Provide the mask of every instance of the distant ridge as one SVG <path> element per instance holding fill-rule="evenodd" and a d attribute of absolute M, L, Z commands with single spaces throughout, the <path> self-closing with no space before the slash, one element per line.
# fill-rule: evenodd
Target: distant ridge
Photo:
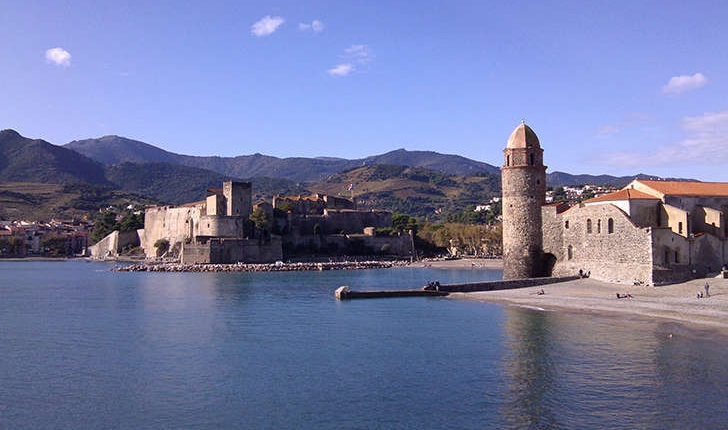
<path fill-rule="evenodd" d="M 82 182 L 94 183 L 98 185 L 111 185 L 105 177 L 103 165 L 76 152 L 66 148 L 54 145 L 40 139 L 30 139 L 22 136 L 14 130 L 7 129 L 0 131 L 0 182 L 29 182 L 59 184 Z"/>
<path fill-rule="evenodd" d="M 211 170 L 221 174 L 237 177 L 257 177 L 261 176 L 283 178 L 298 182 L 317 182 L 342 171 L 361 166 L 378 164 L 397 165 L 426 168 L 448 174 L 461 175 L 479 173 L 499 173 L 499 168 L 488 164 L 457 155 L 443 154 L 431 151 L 411 151 L 400 149 L 360 159 L 347 159 L 331 157 L 317 157 L 313 158 L 297 157 L 281 158 L 259 154 L 245 155 L 233 157 L 201 156 L 191 156 L 172 153 L 146 143 L 118 136 L 105 136 L 100 138 L 73 141 L 63 146 L 104 164 L 116 164 L 126 162 L 142 163 L 161 162 Z"/>

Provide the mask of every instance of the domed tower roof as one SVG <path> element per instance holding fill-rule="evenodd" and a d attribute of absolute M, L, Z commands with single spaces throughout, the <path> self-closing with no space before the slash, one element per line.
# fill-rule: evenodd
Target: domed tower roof
<path fill-rule="evenodd" d="M 533 147 L 531 148 L 540 148 L 540 143 L 538 138 L 534 131 L 529 126 L 524 123 L 522 123 L 513 131 L 508 140 L 506 148 L 508 149 Z"/>

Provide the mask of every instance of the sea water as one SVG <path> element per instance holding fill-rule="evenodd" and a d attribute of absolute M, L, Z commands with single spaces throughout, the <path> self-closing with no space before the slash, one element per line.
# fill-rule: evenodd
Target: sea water
<path fill-rule="evenodd" d="M 603 428 L 680 429 L 728 428 L 728 342 L 725 336 L 659 320 L 536 310 L 449 298 L 409 298 L 336 301 L 332 292 L 343 284 L 355 289 L 420 288 L 426 281 L 463 282 L 501 278 L 500 271 L 409 268 L 348 271 L 252 273 L 142 273 L 110 272 L 111 264 L 80 261 L 56 262 L 0 262 L 0 428 L 129 428 L 362 429 Z"/>

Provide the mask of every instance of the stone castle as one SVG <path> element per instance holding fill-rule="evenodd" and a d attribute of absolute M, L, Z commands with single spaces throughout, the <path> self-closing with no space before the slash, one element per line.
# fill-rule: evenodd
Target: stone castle
<path fill-rule="evenodd" d="M 357 210 L 354 200 L 320 194 L 308 196 L 274 196 L 272 204 L 262 200 L 252 205 L 252 188 L 249 182 L 224 182 L 221 189 L 208 189 L 205 200 L 176 206 L 159 206 L 147 208 L 145 212 L 145 228 L 134 232 L 114 232 L 89 249 L 94 258 L 112 258 L 118 256 L 122 248 L 140 245 L 148 259 L 162 258 L 177 260 L 183 263 L 268 263 L 282 260 L 285 255 L 299 255 L 380 254 L 406 256 L 413 256 L 413 237 L 409 234 L 378 236 L 375 229 L 392 227 L 392 212 L 373 210 Z M 266 212 L 271 225 L 265 230 L 258 229 L 250 217 L 254 210 Z M 159 246 L 160 241 L 165 241 L 169 248 L 162 250 Z"/>
<path fill-rule="evenodd" d="M 634 180 L 621 190 L 585 201 L 575 206 L 564 204 L 544 205 L 545 169 L 539 140 L 531 128 L 521 123 L 511 135 L 504 151 L 505 158 L 502 170 L 504 279 L 572 275 L 581 272 L 604 281 L 626 283 L 638 282 L 650 285 L 681 281 L 719 271 L 726 261 L 728 249 L 726 218 L 728 214 L 728 183 Z"/>

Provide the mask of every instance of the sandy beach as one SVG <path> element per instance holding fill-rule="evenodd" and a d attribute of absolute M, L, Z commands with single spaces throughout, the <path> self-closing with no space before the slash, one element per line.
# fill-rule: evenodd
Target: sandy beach
<path fill-rule="evenodd" d="M 683 283 L 655 287 L 649 286 L 632 286 L 608 283 L 590 279 L 582 279 L 539 287 L 532 287 L 519 289 L 469 293 L 454 293 L 449 297 L 524 306 L 529 306 L 545 310 L 553 310 L 560 309 L 581 312 L 628 314 L 651 318 L 658 318 L 676 321 L 697 327 L 716 329 L 728 334 L 728 279 L 717 278 L 691 280 Z M 697 294 L 704 291 L 706 281 L 709 285 L 710 297 L 696 298 Z M 617 292 L 621 295 L 630 294 L 633 298 L 617 298 Z M 543 288 L 545 295 L 536 294 Z"/>

